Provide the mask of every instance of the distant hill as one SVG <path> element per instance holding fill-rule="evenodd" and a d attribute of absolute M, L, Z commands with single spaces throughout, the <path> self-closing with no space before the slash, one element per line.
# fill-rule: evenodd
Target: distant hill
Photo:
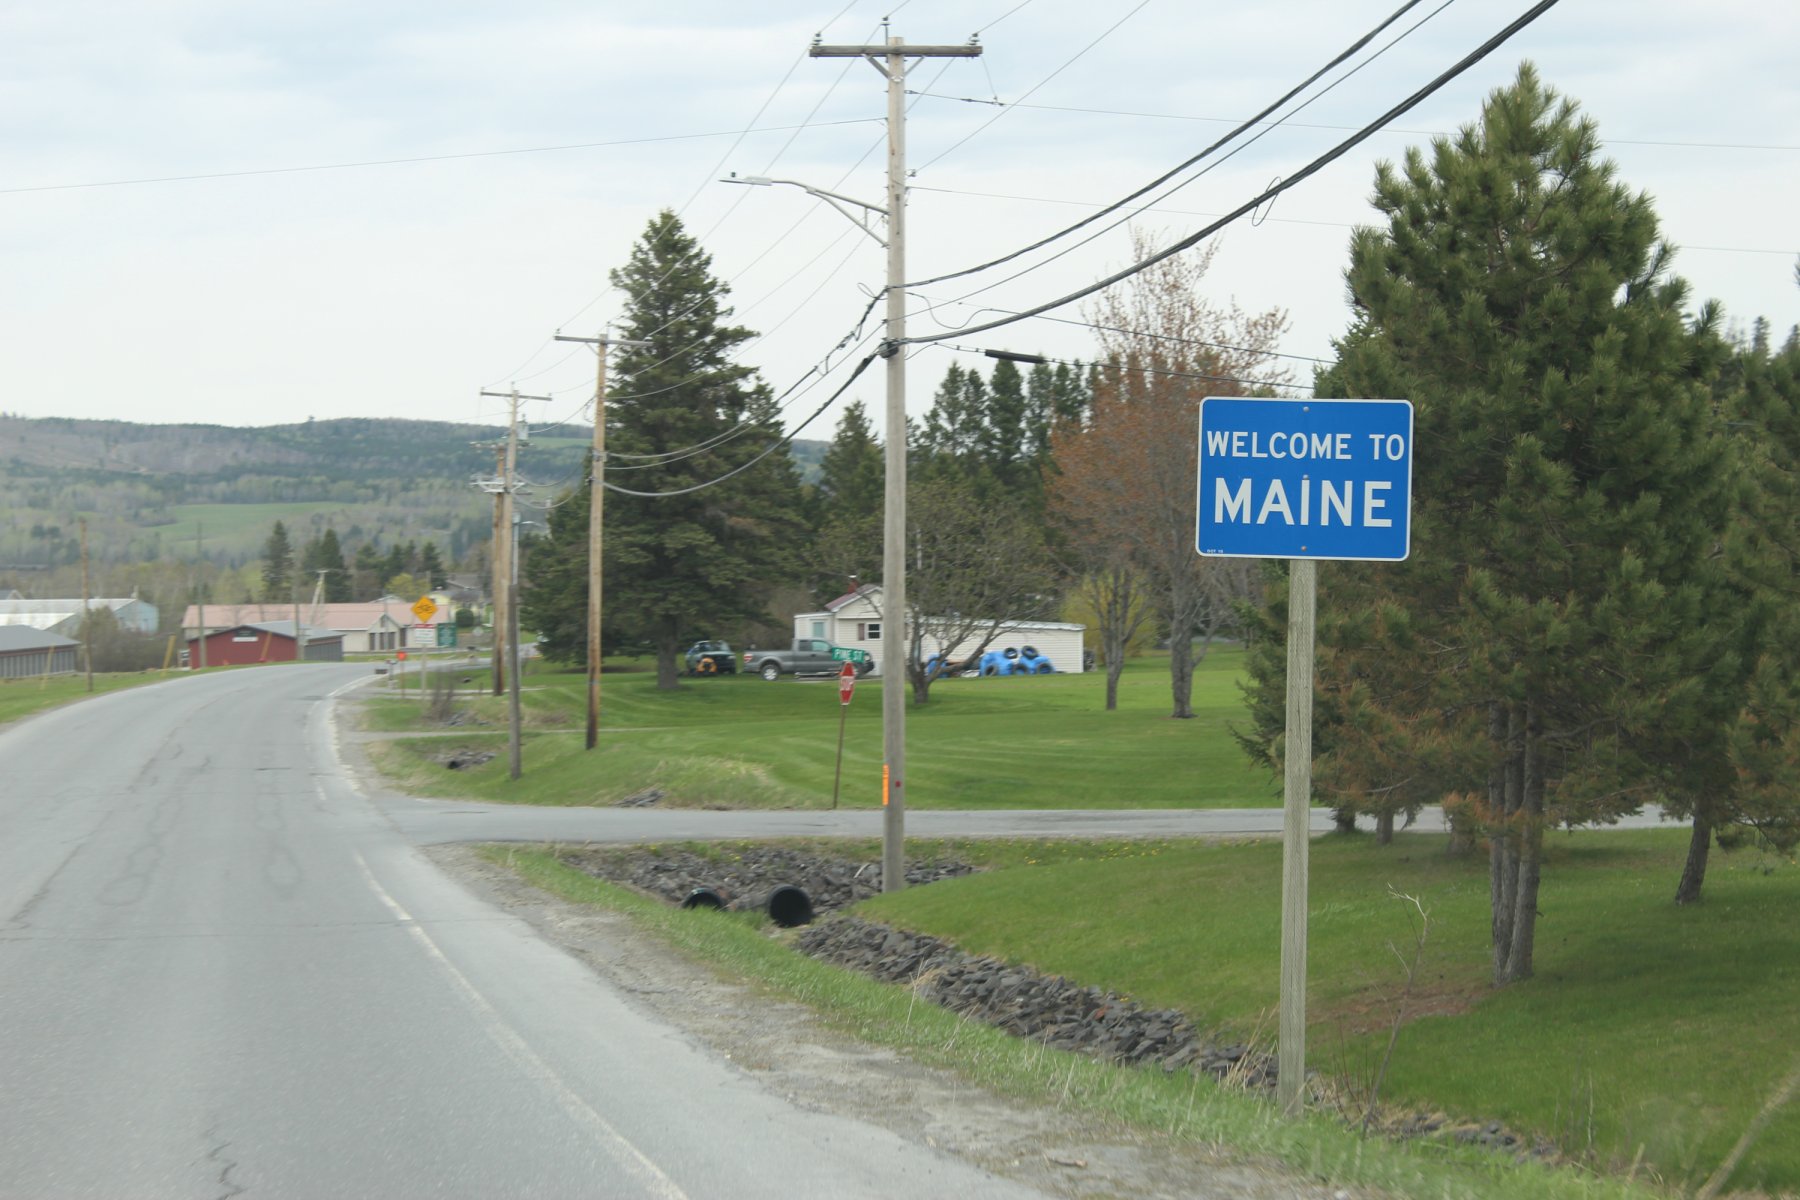
<path fill-rule="evenodd" d="M 55 567 L 79 560 L 78 516 L 88 519 L 90 556 L 99 563 L 204 557 L 222 566 L 238 566 L 256 558 L 274 520 L 285 521 L 297 545 L 330 526 L 346 545 L 433 540 L 451 561 L 490 538 L 492 502 L 470 482 L 494 474 L 494 453 L 471 443 L 494 443 L 505 431 L 494 426 L 375 418 L 330 420 L 254 428 L 0 416 L 0 569 Z M 521 448 L 520 471 L 546 498 L 579 478 L 592 431 L 566 426 Z M 794 457 L 812 477 L 825 442 L 795 442 Z"/>

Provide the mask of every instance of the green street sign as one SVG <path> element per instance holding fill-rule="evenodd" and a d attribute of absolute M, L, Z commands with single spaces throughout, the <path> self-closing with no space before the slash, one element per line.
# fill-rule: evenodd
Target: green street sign
<path fill-rule="evenodd" d="M 834 647 L 831 652 L 832 661 L 847 661 L 859 664 L 867 660 L 868 656 L 867 652 L 857 648 Z"/>
<path fill-rule="evenodd" d="M 441 648 L 452 648 L 458 645 L 457 638 L 458 631 L 455 625 L 449 622 L 443 622 L 436 627 L 436 645 Z"/>

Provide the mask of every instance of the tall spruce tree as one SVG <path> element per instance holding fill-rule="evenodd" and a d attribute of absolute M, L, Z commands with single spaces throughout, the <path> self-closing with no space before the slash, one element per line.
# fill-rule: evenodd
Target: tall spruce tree
<path fill-rule="evenodd" d="M 823 456 L 818 491 L 825 520 L 860 520 L 879 515 L 883 501 L 885 480 L 883 450 L 875 435 L 861 400 L 851 402 L 845 409 L 833 439 Z"/>
<path fill-rule="evenodd" d="M 614 352 L 608 401 L 608 484 L 622 490 L 608 496 L 605 512 L 605 610 L 613 629 L 656 650 L 659 689 L 679 686 L 678 654 L 687 641 L 763 615 L 770 589 L 793 578 L 802 541 L 801 496 L 797 469 L 781 446 L 750 466 L 782 436 L 778 410 L 754 369 L 731 361 L 731 351 L 754 336 L 749 329 L 729 324 L 728 287 L 710 272 L 711 258 L 666 209 L 651 221 L 625 264 L 610 276 L 627 298 L 619 334 L 643 344 Z M 530 588 L 524 613 L 543 629 L 564 631 L 550 645 L 570 647 L 585 608 L 587 489 L 579 486 L 552 515 L 550 535 L 529 559 Z"/>
<path fill-rule="evenodd" d="M 294 582 L 294 556 L 291 542 L 284 524 L 278 520 L 274 524 L 263 548 L 262 595 L 265 601 L 279 601 L 288 599 Z"/>
<path fill-rule="evenodd" d="M 1768 322 L 1758 319 L 1750 344 L 1738 348 L 1720 374 L 1719 407 L 1741 465 L 1745 503 L 1723 547 L 1724 575 L 1711 617 L 1733 635 L 1730 657 L 1722 657 L 1692 703 L 1708 706 L 1714 720 L 1678 749 L 1664 810 L 1691 818 L 1689 848 L 1674 897 L 1679 905 L 1700 901 L 1713 840 L 1737 840 L 1747 830 L 1784 854 L 1800 843 L 1800 535 L 1800 348 L 1791 340 L 1778 354 L 1769 354 Z"/>
<path fill-rule="evenodd" d="M 318 579 L 318 572 L 323 572 L 323 598 L 326 603 L 349 602 L 352 598 L 351 579 L 335 529 L 328 527 L 319 535 L 308 542 L 302 553 L 301 568 L 303 574 Z"/>
<path fill-rule="evenodd" d="M 1591 123 L 1526 66 L 1484 104 L 1480 122 L 1378 171 L 1374 201 L 1387 223 L 1353 235 L 1348 282 L 1358 319 L 1318 384 L 1320 397 L 1407 396 L 1415 403 L 1413 556 L 1401 565 L 1334 564 L 1321 578 L 1320 679 L 1332 728 L 1316 771 L 1322 789 L 1358 808 L 1442 795 L 1490 844 L 1493 980 L 1503 985 L 1532 975 L 1544 830 L 1557 824 L 1608 820 L 1667 793 L 1674 747 L 1706 734 L 1717 714 L 1701 700 L 1716 672 L 1731 669 L 1733 631 L 1708 608 L 1720 596 L 1718 554 L 1735 498 L 1729 444 L 1718 432 L 1707 381 L 1714 314 L 1684 320 L 1685 284 L 1671 277 L 1650 199 L 1618 182 Z M 1252 667 L 1265 702 L 1278 677 L 1265 661 Z"/>

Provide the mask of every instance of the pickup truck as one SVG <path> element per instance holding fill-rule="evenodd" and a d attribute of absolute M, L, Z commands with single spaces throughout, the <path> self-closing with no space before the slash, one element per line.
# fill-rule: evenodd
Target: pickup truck
<path fill-rule="evenodd" d="M 859 677 L 867 674 L 874 668 L 874 661 L 865 651 L 837 647 L 824 639 L 795 638 L 790 649 L 752 649 L 745 652 L 743 658 L 744 670 L 757 672 L 765 681 L 775 681 L 783 674 L 836 674 L 840 669 L 843 661 L 856 663 L 856 672 Z"/>

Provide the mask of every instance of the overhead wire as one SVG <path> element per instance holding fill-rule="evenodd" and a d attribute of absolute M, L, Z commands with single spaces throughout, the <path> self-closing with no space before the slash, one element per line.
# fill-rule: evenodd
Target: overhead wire
<path fill-rule="evenodd" d="M 1278 110 L 1325 75 L 1349 59 L 1424 0 L 1406 0 L 1401 6 L 1327 62 L 1249 119 L 1238 124 L 1214 142 L 1149 182 L 1077 222 L 1018 249 L 982 263 L 956 271 L 908 282 L 907 287 L 924 286 L 981 272 L 1014 260 L 1063 238 L 1151 192 L 1205 159 Z"/>
<path fill-rule="evenodd" d="M 748 193 L 744 193 L 735 198 L 727 208 L 706 231 L 694 239 L 694 248 L 687 254 L 678 256 L 650 286 L 658 286 L 696 257 L 705 255 L 704 244 L 718 229 L 746 200 Z M 803 213 L 788 228 L 778 235 L 757 255 L 740 270 L 740 274 L 749 271 L 771 254 L 795 232 L 812 217 L 817 208 L 816 204 L 813 209 Z M 700 185 L 676 214 L 678 219 L 700 194 L 708 183 L 713 181 L 742 140 L 742 135 L 709 172 Z M 854 63 L 848 60 L 837 77 L 821 96 L 808 115 L 816 114 L 841 83 Z M 612 284 L 594 296 L 561 324 L 568 326 L 594 306 L 610 292 L 618 289 L 618 285 Z M 799 132 L 797 127 L 795 132 L 775 153 L 764 167 L 762 174 L 771 170 L 792 145 Z M 805 52 L 800 57 L 765 101 L 758 114 L 765 110 L 793 73 L 799 61 L 809 57 Z M 690 308 L 672 318 L 662 326 L 644 335 L 651 336 L 688 315 L 694 308 Z M 827 28 L 855 6 L 856 0 L 852 0 L 822 27 Z M 852 172 L 870 152 L 866 151 L 850 169 Z M 705 301 L 696 301 L 696 308 Z M 879 122 L 881 118 L 867 118 Z M 747 127 L 745 133 L 751 132 L 751 128 Z M 534 351 L 533 357 L 542 350 Z"/>
<path fill-rule="evenodd" d="M 749 460 L 724 474 L 707 481 L 684 488 L 653 492 L 624 488 L 607 481 L 604 485 L 607 489 L 621 494 L 647 498 L 666 498 L 694 493 L 719 484 L 748 470 L 790 442 L 814 420 L 828 409 L 856 380 L 880 354 L 872 353 L 860 359 L 846 380 L 800 424 L 777 439 Z"/>
<path fill-rule="evenodd" d="M 962 329 L 963 334 L 998 328 L 1052 310 L 1098 292 L 1194 246 L 1217 231 L 1306 180 L 1366 140 L 1395 117 L 1413 109 L 1556 5 L 1561 0 L 1541 0 L 1439 75 L 1360 130 L 1308 163 L 1293 175 L 1274 184 L 1233 211 L 1146 258 L 1086 286 L 1003 319 Z M 903 345 L 946 340 L 951 334 L 919 335 L 897 340 Z"/>
<path fill-rule="evenodd" d="M 1096 208 L 1101 207 L 1101 202 L 1063 197 L 1036 196 L 914 185 L 908 190 L 990 199 Z M 1679 249 L 1688 250 L 1780 255 L 1790 257 L 1800 254 L 1800 249 L 1781 249 L 1706 245 L 1682 242 Z M 1327 228 L 1355 229 L 1359 223 L 1352 221 L 1335 221 L 1269 216 L 1264 222 Z M 1216 217 L 1224 214 L 1214 211 L 1159 208 L 1140 209 L 1140 212 L 1159 213 L 1178 216 Z"/>
<path fill-rule="evenodd" d="M 1244 118 L 1094 108 L 1077 106 L 1039 104 L 964 96 L 954 96 L 916 91 L 916 96 L 961 103 L 984 105 L 1004 105 L 1042 111 L 1235 125 L 1244 123 Z M 1681 140 L 1618 138 L 1609 136 L 1602 139 L 1605 144 L 1631 145 L 1653 147 L 1758 151 L 1800 151 L 1800 144 L 1748 143 Z M 1311 122 L 1296 122 L 1284 120 L 1279 123 L 1289 128 L 1328 131 L 1354 131 L 1358 126 Z M 1454 137 L 1453 131 L 1389 127 L 1380 132 L 1390 134 L 1425 137 Z"/>
<path fill-rule="evenodd" d="M 1289 359 L 1327 366 L 1332 365 L 1332 360 L 1317 357 L 1236 345 L 1228 343 L 1154 333 L 1147 331 L 1071 318 L 1050 316 L 1040 314 L 1031 319 L 1088 328 L 1098 331 L 1121 333 L 1130 336 L 1185 345 L 1191 345 L 1268 357 Z M 1009 315 L 1017 315 L 1015 311 L 993 306 L 982 306 L 977 312 L 996 312 Z M 954 301 L 942 301 L 938 303 L 957 303 Z"/>
<path fill-rule="evenodd" d="M 829 272 L 804 300 L 773 326 L 769 329 L 759 333 L 757 337 L 730 351 L 728 357 L 734 357 L 745 352 L 752 346 L 768 337 L 784 326 L 796 316 L 846 266 L 855 253 L 854 245 L 835 269 Z M 727 435 L 675 451 L 664 452 L 663 456 L 652 456 L 656 457 L 662 457 L 669 461 L 682 457 L 686 457 L 693 453 L 698 453 L 715 447 L 723 441 L 754 427 L 754 423 L 746 421 L 726 432 Z M 851 231 L 846 230 L 830 243 L 797 271 L 791 273 L 788 279 L 745 308 L 742 312 L 747 312 L 774 295 L 815 262 L 832 248 L 847 237 Z M 742 268 L 741 271 L 747 271 L 755 266 L 776 249 L 778 245 L 796 230 L 817 210 L 818 205 L 816 203 L 813 208 L 799 218 L 781 235 L 758 255 Z M 879 292 L 876 297 L 864 311 L 862 316 L 854 327 L 841 338 L 830 353 L 835 353 L 859 340 L 862 335 L 862 327 L 867 318 L 868 314 L 879 300 Z M 622 400 L 626 399 L 651 396 L 664 393 L 698 380 L 704 378 L 703 374 L 690 377 L 686 380 L 675 383 L 648 393 L 628 393 L 617 395 L 609 394 L 609 400 L 614 399 Z M 844 172 L 837 182 L 836 186 L 842 186 L 843 181 L 848 178 L 875 149 L 879 148 L 885 139 L 885 135 L 876 141 Z M 687 349 L 691 349 L 695 343 L 651 365 L 651 367 L 659 366 L 677 357 Z M 933 84 L 942 77 L 954 60 L 947 60 L 933 80 Z M 673 322 L 672 320 L 650 333 L 659 332 Z M 693 311 L 692 307 L 673 319 L 679 319 L 687 313 Z M 846 72 L 852 64 L 854 60 L 846 63 Z M 840 72 L 838 79 L 841 82 L 845 72 Z M 571 418 L 557 424 L 566 424 L 568 420 L 572 419 L 573 413 Z M 815 105 L 813 112 L 817 112 L 819 105 Z M 769 166 L 773 166 L 776 160 L 772 159 Z M 916 98 L 909 107 L 917 104 Z M 558 362 L 566 362 L 568 356 Z M 704 301 L 697 301 L 695 307 Z M 676 268 L 672 266 L 669 273 Z M 628 468 L 614 468 L 618 469 L 630 469 Z M 630 457 L 624 455 L 618 457 Z M 668 277 L 666 272 L 664 278 Z M 775 158 L 779 158 L 779 153 Z M 1016 7 L 1013 11 L 1017 11 Z"/>
<path fill-rule="evenodd" d="M 1032 95 L 1093 49 L 1149 4 L 1149 0 L 1140 0 L 1133 8 L 1080 50 L 1027 91 L 1024 96 Z M 925 170 L 985 131 L 1007 114 L 1003 110 L 913 170 L 919 171 Z"/>
<path fill-rule="evenodd" d="M 1282 125 L 1280 120 L 1259 130 L 1189 176 L 1173 185 L 1142 208 L 1134 209 L 1105 226 L 1027 267 L 964 294 L 964 299 L 985 293 L 1047 266 L 1116 229 L 1149 208 L 1175 195 L 1253 145 Z M 1435 8 L 1350 70 L 1304 101 L 1293 112 L 1301 112 L 1359 73 L 1456 1 L 1441 0 Z M 1421 0 L 1408 0 L 1402 11 L 1416 5 Z M 1229 135 L 1228 140 L 1245 131 L 1241 128 Z M 1220 148 L 1222 142 L 1210 147 L 1209 151 Z M 1319 77 L 1317 72 L 1308 82 Z"/>
<path fill-rule="evenodd" d="M 529 154 L 550 153 L 731 136 L 736 131 L 722 130 L 684 134 L 660 135 L 602 141 L 455 153 L 238 170 L 52 184 L 0 187 L 0 195 L 121 187 L 394 166 Z M 881 118 L 855 118 L 818 123 L 822 127 L 875 123 Z M 755 132 L 785 132 L 794 126 L 774 126 Z"/>
<path fill-rule="evenodd" d="M 713 168 L 707 172 L 688 199 L 676 212 L 678 218 L 683 215 L 716 176 L 723 165 L 751 132 L 766 132 L 786 129 L 789 127 L 773 127 L 767 130 L 757 131 L 756 124 L 791 78 L 801 62 L 809 56 L 804 50 L 790 66 L 781 79 L 771 90 L 748 123 L 737 132 L 731 145 Z M 609 284 L 558 325 L 558 328 L 573 325 L 617 286 Z M 694 253 L 701 253 L 701 244 L 743 203 L 743 197 L 738 197 L 702 236 L 696 239 Z M 849 0 L 836 14 L 824 23 L 823 28 L 834 24 L 853 8 L 860 0 Z M 546 346 L 551 345 L 554 339 L 545 339 L 517 369 L 521 370 L 540 354 Z M 798 135 L 797 128 L 771 160 L 771 166 L 784 154 Z M 686 256 L 682 256 L 665 271 L 662 280 L 681 267 Z M 819 104 L 811 111 L 816 114 Z M 559 363 L 568 359 L 566 355 Z"/>
<path fill-rule="evenodd" d="M 1079 368 L 1092 367 L 1104 370 L 1111 369 L 1212 382 L 1225 382 L 1261 387 L 1315 390 L 1311 385 L 1278 380 L 1254 378 L 1131 365 L 1117 362 L 1091 363 L 1033 354 L 1030 358 L 1049 364 L 1056 364 Z M 936 343 L 937 348 L 958 352 L 994 357 L 986 348 Z"/>

